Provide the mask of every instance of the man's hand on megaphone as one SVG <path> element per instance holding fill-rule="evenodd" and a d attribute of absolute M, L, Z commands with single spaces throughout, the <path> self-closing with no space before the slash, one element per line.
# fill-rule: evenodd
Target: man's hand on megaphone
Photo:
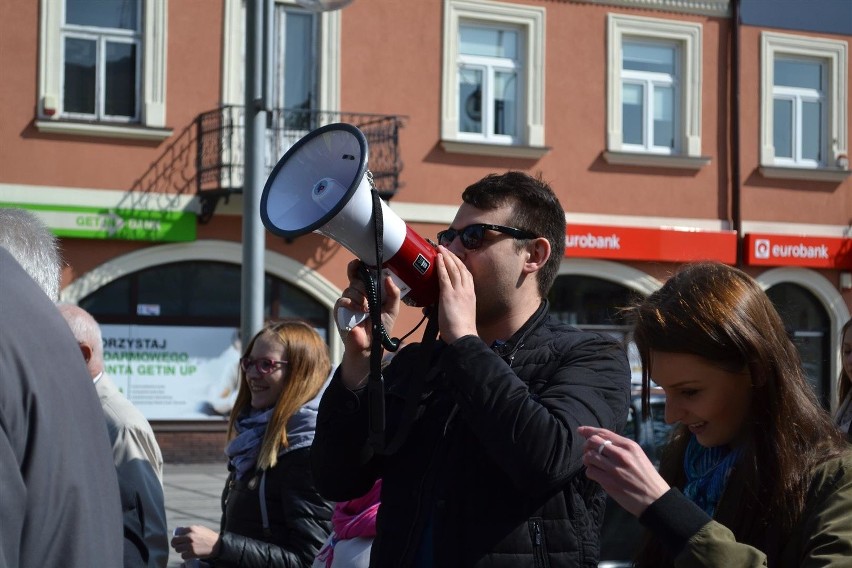
<path fill-rule="evenodd" d="M 338 323 L 338 330 L 344 345 L 344 353 L 341 365 L 343 383 L 352 390 L 363 386 L 365 377 L 369 374 L 369 361 L 372 339 L 366 288 L 359 276 L 360 260 L 352 260 L 347 267 L 347 275 L 349 279 L 349 285 L 335 304 L 334 311 L 335 319 Z M 381 318 L 386 330 L 392 330 L 400 307 L 400 291 L 390 277 L 385 277 L 382 298 Z M 340 321 L 347 321 L 355 324 L 340 328 Z"/>
<path fill-rule="evenodd" d="M 438 306 L 439 328 L 442 339 L 447 343 L 451 343 L 457 339 L 467 335 L 477 335 L 476 320 L 476 297 L 473 279 L 472 275 L 460 258 L 444 246 L 438 246 L 438 255 L 436 265 L 439 284 L 439 299 Z"/>

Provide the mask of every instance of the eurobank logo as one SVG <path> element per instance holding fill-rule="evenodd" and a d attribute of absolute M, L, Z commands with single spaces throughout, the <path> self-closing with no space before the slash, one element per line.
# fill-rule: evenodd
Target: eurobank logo
<path fill-rule="evenodd" d="M 756 239 L 754 247 L 754 254 L 755 258 L 762 259 L 766 259 L 770 258 L 770 250 L 771 244 L 768 239 Z"/>
<path fill-rule="evenodd" d="M 590 232 L 582 235 L 568 234 L 566 237 L 566 248 L 596 249 L 601 249 L 618 250 L 621 248 L 620 243 L 620 236 L 614 233 L 607 235 L 595 235 Z"/>
<path fill-rule="evenodd" d="M 745 236 L 748 244 L 748 263 L 754 265 L 791 266 L 803 266 L 819 268 L 852 268 L 852 240 L 844 238 L 795 236 L 781 235 L 758 235 L 750 234 Z"/>

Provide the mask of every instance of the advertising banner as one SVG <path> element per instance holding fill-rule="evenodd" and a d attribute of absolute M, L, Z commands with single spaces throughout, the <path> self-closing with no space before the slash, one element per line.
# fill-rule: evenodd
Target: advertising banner
<path fill-rule="evenodd" d="M 241 352 L 238 330 L 234 328 L 207 327 L 118 325 L 106 324 L 101 326 L 103 336 L 105 371 L 133 404 L 150 420 L 225 420 L 233 404 L 238 383 L 238 362 Z"/>
<path fill-rule="evenodd" d="M 165 242 L 189 242 L 196 240 L 197 217 L 194 213 L 182 211 L 125 209 L 121 208 L 106 208 L 10 203 L 4 203 L 3 206 L 23 208 L 32 211 L 58 236 L 80 238 L 112 240 L 135 240 Z"/>

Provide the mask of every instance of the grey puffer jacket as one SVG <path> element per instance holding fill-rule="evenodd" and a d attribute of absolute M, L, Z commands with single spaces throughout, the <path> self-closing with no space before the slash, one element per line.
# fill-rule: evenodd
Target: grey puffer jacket
<path fill-rule="evenodd" d="M 373 455 L 368 445 L 368 407 L 365 390 L 351 392 L 335 377 L 322 399 L 312 457 L 316 482 L 325 497 L 335 500 L 350 499 L 367 491 L 378 476 L 384 480 L 371 564 L 373 568 L 399 568 L 414 565 L 418 559 L 429 558 L 433 567 L 596 566 L 605 494 L 585 476 L 581 460 L 583 440 L 576 432 L 578 425 L 595 425 L 619 431 L 625 424 L 629 394 L 630 372 L 624 351 L 613 339 L 567 326 L 546 315 L 547 302 L 508 342 L 491 348 L 475 336 L 463 337 L 448 346 L 439 341 L 429 360 L 430 375 L 420 403 L 418 416 L 404 445 L 392 456 Z M 412 368 L 423 364 L 416 344 L 401 351 L 386 368 L 388 438 L 396 431 Z"/>

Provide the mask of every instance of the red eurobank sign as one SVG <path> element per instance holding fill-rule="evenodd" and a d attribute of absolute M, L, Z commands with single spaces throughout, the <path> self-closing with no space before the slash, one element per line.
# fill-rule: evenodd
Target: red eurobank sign
<path fill-rule="evenodd" d="M 569 222 L 567 227 L 565 256 L 571 258 L 595 258 L 600 259 L 684 262 L 700 260 L 714 260 L 729 264 L 736 263 L 737 235 L 735 231 L 714 231 L 683 228 L 647 228 L 573 224 Z"/>
<path fill-rule="evenodd" d="M 746 234 L 745 239 L 746 257 L 748 265 L 777 266 L 797 266 L 817 268 L 852 269 L 852 239 L 840 237 L 822 237 L 768 234 Z"/>

